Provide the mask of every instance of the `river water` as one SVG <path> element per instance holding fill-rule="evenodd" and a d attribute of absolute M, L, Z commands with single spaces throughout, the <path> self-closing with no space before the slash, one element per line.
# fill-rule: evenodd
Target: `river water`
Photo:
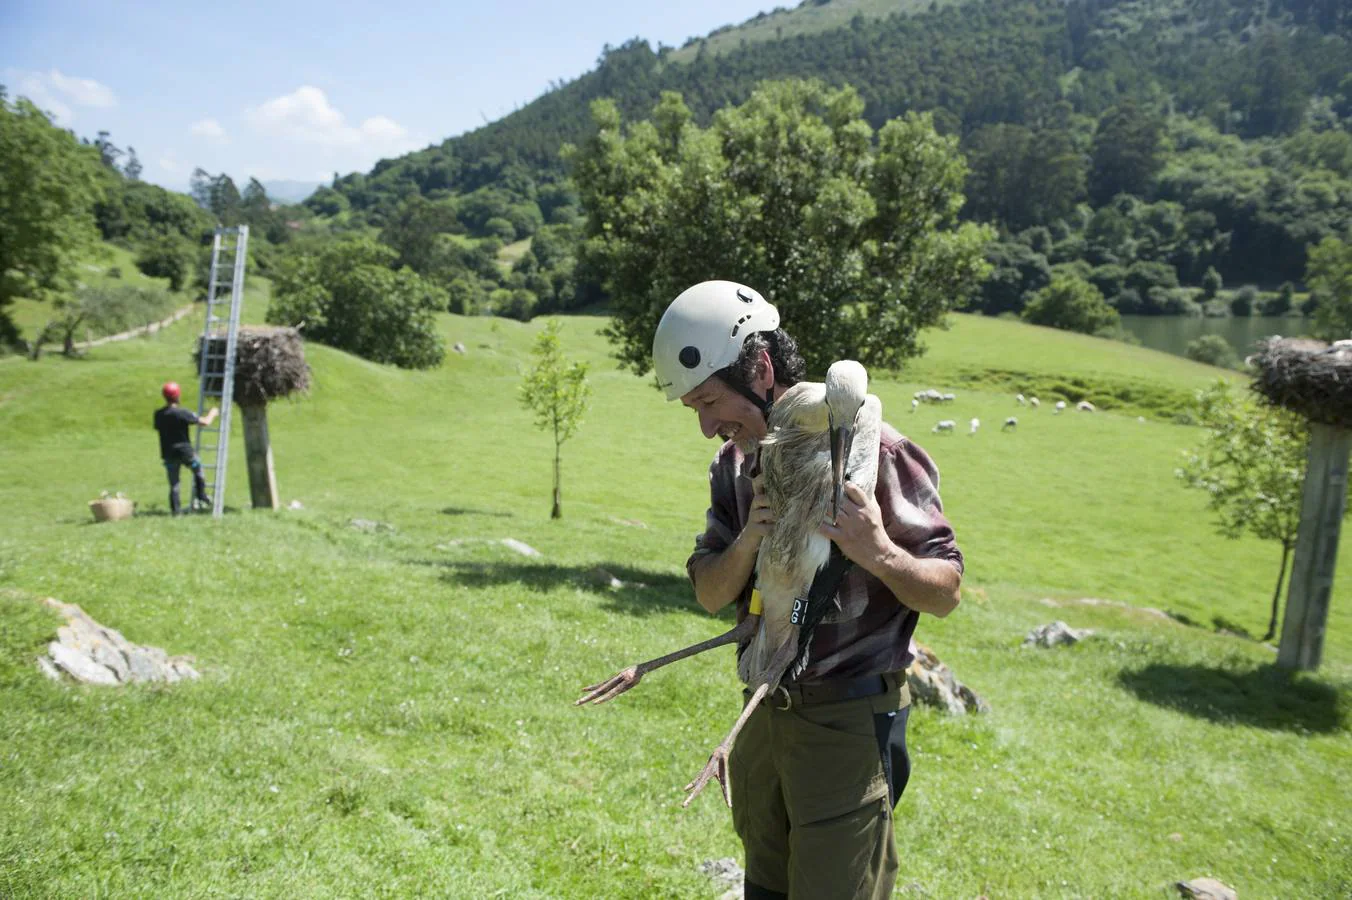
<path fill-rule="evenodd" d="M 1145 347 L 1183 356 L 1188 343 L 1205 334 L 1218 334 L 1227 340 L 1241 358 L 1252 352 L 1256 341 L 1275 334 L 1289 337 L 1307 334 L 1313 321 L 1299 316 L 1287 317 L 1258 316 L 1214 318 L 1179 316 L 1154 316 L 1124 315 L 1120 319 L 1125 329 L 1139 338 Z"/>

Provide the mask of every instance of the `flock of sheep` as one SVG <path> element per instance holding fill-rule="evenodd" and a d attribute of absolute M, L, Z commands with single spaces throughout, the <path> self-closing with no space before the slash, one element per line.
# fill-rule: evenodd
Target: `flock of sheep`
<path fill-rule="evenodd" d="M 922 402 L 931 403 L 952 403 L 957 397 L 952 393 L 943 393 L 933 389 L 926 389 L 914 393 L 910 411 L 914 413 Z M 955 433 L 957 425 L 955 420 L 946 419 L 938 421 L 932 429 L 932 433 Z M 1037 397 L 1026 397 L 1020 392 L 1015 398 L 1019 406 L 1030 406 L 1036 410 L 1041 404 Z M 1095 406 L 1089 401 L 1081 401 L 1076 404 L 1077 411 L 1093 413 L 1097 411 Z M 1006 418 L 1001 430 L 1006 431 L 1016 429 L 1018 425 L 1017 417 L 1011 416 Z M 980 419 L 973 417 L 969 424 L 969 436 L 976 434 L 980 426 Z M 1059 414 L 1067 408 L 1066 401 L 1056 401 L 1053 414 Z"/>

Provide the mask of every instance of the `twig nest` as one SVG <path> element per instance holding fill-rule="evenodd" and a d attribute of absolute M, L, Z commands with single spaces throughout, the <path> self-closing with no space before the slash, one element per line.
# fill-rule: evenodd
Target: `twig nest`
<path fill-rule="evenodd" d="M 1255 371 L 1252 389 L 1274 404 L 1299 413 L 1310 421 L 1341 428 L 1352 428 L 1352 342 L 1340 341 L 1331 346 L 1321 341 L 1274 337 L 1261 343 L 1257 352 L 1248 359 Z"/>
<path fill-rule="evenodd" d="M 310 369 L 304 358 L 303 342 L 297 329 L 289 327 L 263 326 L 248 326 L 240 329 L 237 338 L 233 398 L 234 402 L 248 406 L 262 406 L 272 400 L 308 391 L 310 384 Z M 213 359 L 208 361 L 205 389 L 219 391 L 224 373 L 224 359 Z M 210 339 L 212 353 L 223 357 L 226 339 L 222 336 Z M 200 338 L 193 357 L 194 363 L 200 367 L 201 343 Z"/>

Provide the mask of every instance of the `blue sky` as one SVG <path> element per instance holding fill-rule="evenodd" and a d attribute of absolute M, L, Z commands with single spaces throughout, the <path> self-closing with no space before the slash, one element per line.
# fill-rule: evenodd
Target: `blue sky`
<path fill-rule="evenodd" d="M 336 171 L 368 170 L 377 159 L 423 147 L 500 117 L 544 92 L 552 80 L 574 79 L 593 66 L 604 44 L 618 45 L 635 36 L 676 46 L 725 24 L 741 22 L 774 5 L 766 0 L 687 0 L 675 3 L 637 3 L 620 0 L 515 0 L 462 3 L 247 2 L 217 4 L 144 2 L 127 4 L 26 0 L 0 0 L 0 79 L 11 96 L 27 96 L 82 137 L 107 129 L 118 146 L 135 146 L 147 180 L 181 190 L 195 166 L 237 178 L 327 180 Z"/>

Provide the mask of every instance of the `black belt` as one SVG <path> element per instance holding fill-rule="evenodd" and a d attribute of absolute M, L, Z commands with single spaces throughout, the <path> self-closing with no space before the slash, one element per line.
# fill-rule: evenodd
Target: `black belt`
<path fill-rule="evenodd" d="M 818 682 L 781 684 L 767 699 L 775 709 L 785 710 L 792 707 L 840 702 L 883 694 L 894 688 L 898 683 L 895 675 L 873 675 L 850 679 L 835 679 Z"/>

